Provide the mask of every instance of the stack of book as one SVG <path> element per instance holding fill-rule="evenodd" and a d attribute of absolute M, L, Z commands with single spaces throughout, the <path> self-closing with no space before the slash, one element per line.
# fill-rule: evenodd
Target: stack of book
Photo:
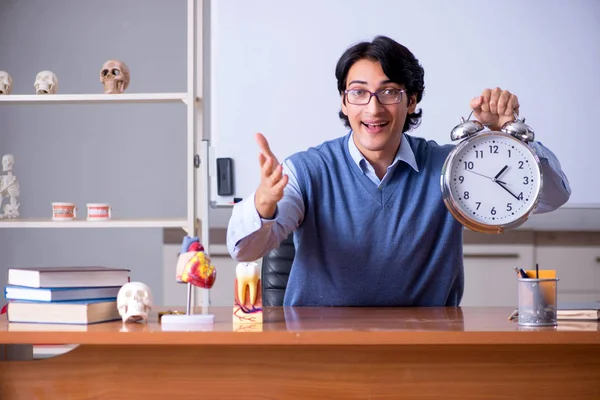
<path fill-rule="evenodd" d="M 8 301 L 7 318 L 9 323 L 80 324 L 84 325 L 120 319 L 117 307 L 116 299 L 119 289 L 130 280 L 130 269 L 99 267 L 39 267 L 37 268 L 11 268 L 8 272 L 8 279 L 5 288 L 5 296 Z"/>

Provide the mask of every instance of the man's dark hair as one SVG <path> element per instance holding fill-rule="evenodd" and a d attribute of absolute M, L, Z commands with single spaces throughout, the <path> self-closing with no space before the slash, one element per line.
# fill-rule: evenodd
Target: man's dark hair
<path fill-rule="evenodd" d="M 370 42 L 360 42 L 347 49 L 342 55 L 338 61 L 335 72 L 339 92 L 342 96 L 346 88 L 348 73 L 353 64 L 362 59 L 366 59 L 379 62 L 386 76 L 392 81 L 405 87 L 409 102 L 412 95 L 416 95 L 417 104 L 421 101 L 424 89 L 424 70 L 410 50 L 390 38 L 383 36 L 377 36 Z M 415 110 L 414 114 L 408 114 L 403 129 L 403 133 L 419 125 L 423 110 Z M 339 116 L 346 127 L 351 128 L 348 118 L 340 109 Z"/>

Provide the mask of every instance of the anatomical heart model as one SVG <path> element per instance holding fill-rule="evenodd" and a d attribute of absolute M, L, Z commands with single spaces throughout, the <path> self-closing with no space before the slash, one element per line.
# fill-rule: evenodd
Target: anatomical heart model
<path fill-rule="evenodd" d="M 53 72 L 45 70 L 46 71 L 41 71 L 36 75 L 36 79 L 34 83 L 35 90 L 37 95 L 44 94 L 54 94 L 58 93 L 58 80 L 56 76 Z"/>
<path fill-rule="evenodd" d="M 176 269 L 176 281 L 182 283 L 190 283 L 195 286 L 206 289 L 212 288 L 216 279 L 216 269 L 211 263 L 210 257 L 204 252 L 204 248 L 197 237 L 193 237 L 185 236 L 183 240 L 181 249 L 178 258 Z"/>
<path fill-rule="evenodd" d="M 100 82 L 104 85 L 104 94 L 114 94 L 123 93 L 127 88 L 130 82 L 130 71 L 128 67 L 124 62 L 117 60 L 109 60 L 104 63 L 100 72 Z"/>

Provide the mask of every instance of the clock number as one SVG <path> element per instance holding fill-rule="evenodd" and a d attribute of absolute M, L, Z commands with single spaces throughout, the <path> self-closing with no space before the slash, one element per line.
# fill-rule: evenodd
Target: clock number
<path fill-rule="evenodd" d="M 472 161 L 466 162 L 466 161 L 464 162 L 465 168 L 466 169 L 472 170 L 474 167 L 474 163 Z"/>
<path fill-rule="evenodd" d="M 517 162 L 519 163 L 519 169 L 523 169 L 524 162 L 522 161 Z"/>
<path fill-rule="evenodd" d="M 512 211 L 512 203 L 507 203 L 506 210 L 507 211 Z"/>
<path fill-rule="evenodd" d="M 498 145 L 491 145 L 489 146 L 490 152 L 490 153 L 497 154 L 498 152 Z"/>
<path fill-rule="evenodd" d="M 481 202 L 476 202 L 477 205 L 476 210 L 480 210 L 479 209 L 481 205 Z"/>
<path fill-rule="evenodd" d="M 469 199 L 469 192 L 467 191 L 465 191 L 463 195 L 464 199 Z"/>
<path fill-rule="evenodd" d="M 508 149 L 508 157 L 511 158 L 511 151 L 512 150 Z"/>
<path fill-rule="evenodd" d="M 460 183 L 463 183 L 464 181 L 464 177 L 463 176 L 459 176 L 458 179 Z"/>
<path fill-rule="evenodd" d="M 497 211 L 496 213 L 495 207 L 492 207 L 491 211 L 489 212 L 493 215 L 496 215 Z"/>
<path fill-rule="evenodd" d="M 528 185 L 529 181 L 529 179 L 526 175 L 523 179 L 523 183 L 524 185 Z"/>
<path fill-rule="evenodd" d="M 477 158 L 483 158 L 484 153 L 483 150 L 477 150 L 475 151 L 476 157 Z"/>
<path fill-rule="evenodd" d="M 523 200 L 523 192 L 522 192 L 517 196 L 518 200 Z"/>

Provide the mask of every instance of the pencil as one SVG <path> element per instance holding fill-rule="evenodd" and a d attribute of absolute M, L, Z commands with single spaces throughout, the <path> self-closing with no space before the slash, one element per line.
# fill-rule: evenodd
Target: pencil
<path fill-rule="evenodd" d="M 508 318 L 509 322 L 510 321 L 517 317 L 518 315 L 518 309 L 515 309 Z"/>
<path fill-rule="evenodd" d="M 525 279 L 529 278 L 528 274 L 523 270 L 522 269 L 515 266 L 515 267 L 512 268 L 517 272 L 517 275 L 521 278 Z"/>
<path fill-rule="evenodd" d="M 536 279 L 539 279 L 539 267 L 537 262 L 536 265 Z"/>

